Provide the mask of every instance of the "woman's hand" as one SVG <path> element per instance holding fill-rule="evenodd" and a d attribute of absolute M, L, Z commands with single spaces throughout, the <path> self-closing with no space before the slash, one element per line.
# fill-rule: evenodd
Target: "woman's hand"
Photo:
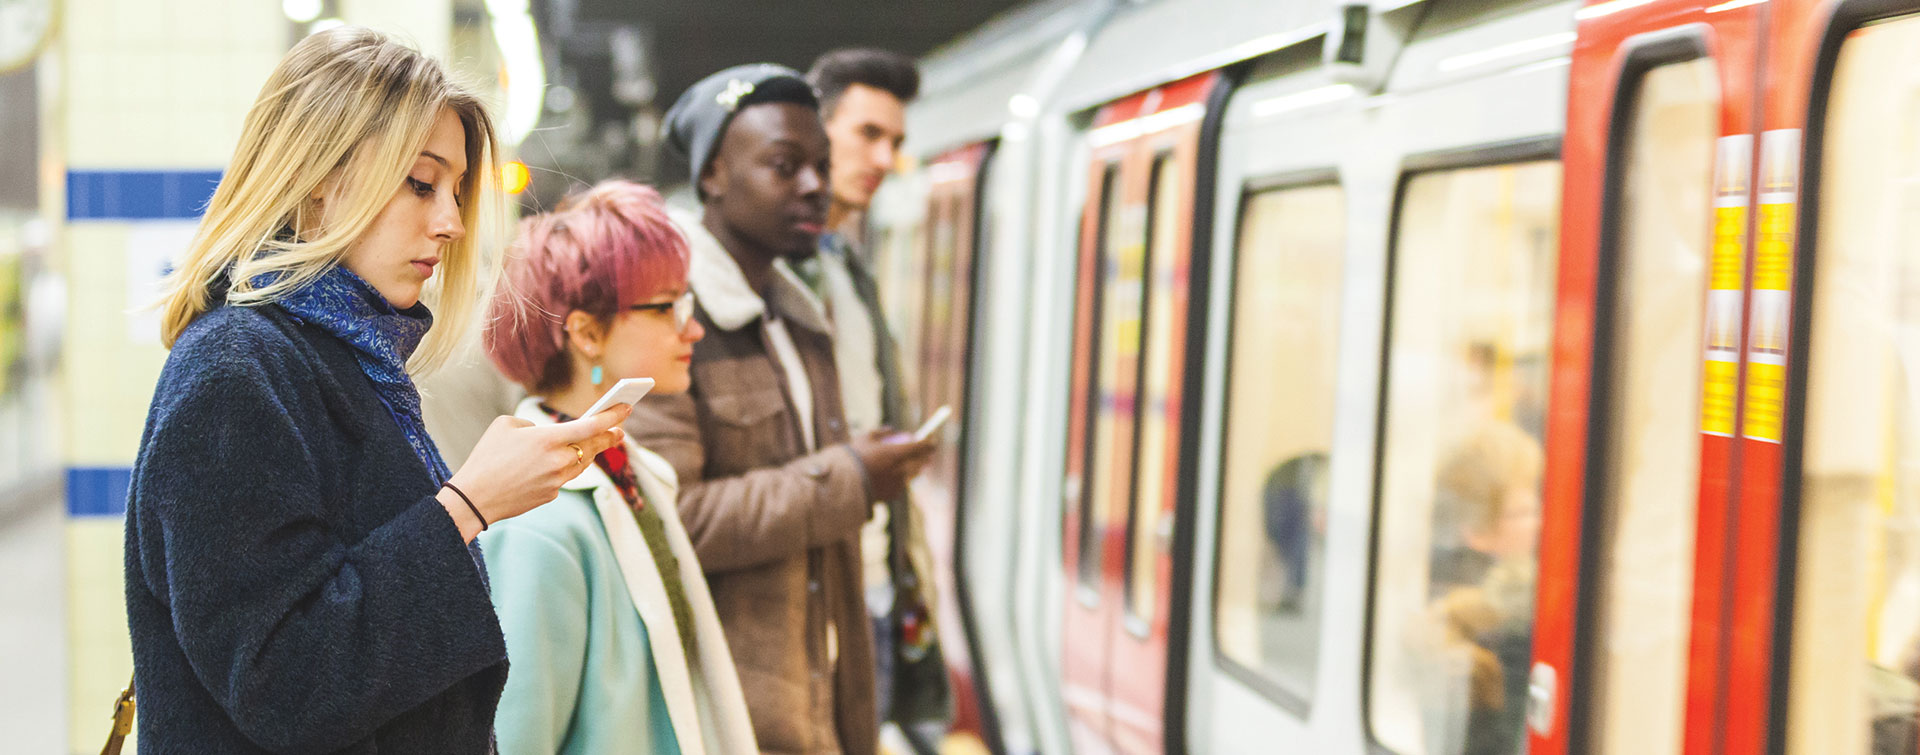
<path fill-rule="evenodd" d="M 602 452 L 623 441 L 626 436 L 618 426 L 631 412 L 631 406 L 623 404 L 589 417 L 547 426 L 534 426 L 524 419 L 502 416 L 493 422 L 450 482 L 467 496 L 489 525 L 516 516 L 556 498 L 562 485 L 577 476 Z M 481 524 L 457 494 L 442 488 L 437 497 L 459 525 L 464 539 L 469 541 L 481 531 Z"/>

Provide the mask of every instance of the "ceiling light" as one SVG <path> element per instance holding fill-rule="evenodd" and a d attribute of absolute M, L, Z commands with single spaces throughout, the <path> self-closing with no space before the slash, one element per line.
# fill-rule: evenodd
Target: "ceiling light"
<path fill-rule="evenodd" d="M 287 18 L 296 23 L 310 23 L 319 17 L 323 11 L 323 0 L 283 0 L 282 9 Z"/>

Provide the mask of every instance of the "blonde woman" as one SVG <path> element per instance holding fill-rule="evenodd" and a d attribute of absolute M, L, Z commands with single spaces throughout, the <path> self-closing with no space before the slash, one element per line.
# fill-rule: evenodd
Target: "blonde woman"
<path fill-rule="evenodd" d="M 496 604 L 513 664 L 497 725 L 502 753 L 753 755 L 759 752 L 729 649 L 696 555 L 676 509 L 676 475 L 666 460 L 630 442 L 608 450 L 564 487 L 558 499 L 483 535 Z M 569 200 L 560 213 L 526 221 L 493 301 L 485 342 L 493 364 L 530 393 L 516 415 L 542 426 L 584 413 L 607 388 L 625 378 L 652 377 L 656 394 L 675 395 L 690 389 L 690 354 L 704 333 L 688 289 L 689 249 L 652 189 L 616 179 Z"/>
<path fill-rule="evenodd" d="M 1430 589 L 1435 596 L 1428 625 L 1437 635 L 1428 651 L 1434 659 L 1455 664 L 1447 671 L 1437 662 L 1428 678 L 1432 684 L 1452 684 L 1465 693 L 1441 696 L 1450 701 L 1445 724 L 1431 724 L 1430 732 L 1449 731 L 1463 755 L 1504 755 L 1524 750 L 1524 728 L 1540 518 L 1539 488 L 1543 457 L 1538 441 L 1510 421 L 1491 421 L 1475 430 L 1450 453 L 1437 475 L 1437 532 L 1451 529 L 1457 545 L 1435 547 L 1430 569 Z"/>
<path fill-rule="evenodd" d="M 492 126 L 477 98 L 451 83 L 440 65 L 371 31 L 345 28 L 310 36 L 295 46 L 271 75 L 247 117 L 234 158 L 164 299 L 163 337 L 173 351 L 159 380 L 133 474 L 128 509 L 126 587 L 144 749 L 159 752 L 488 752 L 495 707 L 506 676 L 506 651 L 474 539 L 483 529 L 551 500 L 596 454 L 620 441 L 621 411 L 538 429 L 511 417 L 496 420 L 458 476 L 450 476 L 423 428 L 410 373 L 433 366 L 474 309 L 481 264 L 474 237 L 481 180 L 494 166 Z M 441 321 L 436 328 L 422 294 L 437 291 Z"/>

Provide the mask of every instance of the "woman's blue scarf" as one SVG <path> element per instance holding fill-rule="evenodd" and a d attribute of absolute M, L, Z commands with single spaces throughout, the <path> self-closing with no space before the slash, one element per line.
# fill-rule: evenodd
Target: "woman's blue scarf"
<path fill-rule="evenodd" d="M 299 320 L 318 327 L 352 346 L 360 367 L 437 486 L 447 481 L 451 474 L 425 429 L 418 390 L 406 371 L 406 363 L 432 325 L 432 314 L 422 302 L 404 310 L 396 310 L 374 287 L 342 265 L 335 265 L 310 283 L 275 300 L 275 304 Z M 271 284 L 280 273 L 257 276 L 252 282 L 256 288 Z"/>
<path fill-rule="evenodd" d="M 413 450 L 425 466 L 436 488 L 449 479 L 451 473 L 425 429 L 419 394 L 404 366 L 432 325 L 432 314 L 422 302 L 404 310 L 397 310 L 370 284 L 338 263 L 311 282 L 273 302 L 296 319 L 315 326 L 344 341 L 353 349 L 358 363 Z M 491 588 L 478 538 L 467 544 L 484 588 Z M 282 273 L 271 273 L 252 279 L 255 288 L 271 284 Z"/>

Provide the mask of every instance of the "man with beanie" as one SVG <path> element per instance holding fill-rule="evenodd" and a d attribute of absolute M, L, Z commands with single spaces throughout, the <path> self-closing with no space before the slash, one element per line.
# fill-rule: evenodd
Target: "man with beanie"
<path fill-rule="evenodd" d="M 873 754 L 877 748 L 874 639 L 864 603 L 858 537 L 875 501 L 899 497 L 934 448 L 884 428 L 855 435 L 845 425 L 830 326 L 819 303 L 777 260 L 813 254 L 827 211 L 828 145 L 812 88 L 790 68 L 761 64 L 724 69 L 689 88 L 666 115 L 667 142 L 687 156 L 702 213 L 678 219 L 693 251 L 688 281 L 698 303 L 695 315 L 708 332 L 692 353 L 692 388 L 684 395 L 646 397 L 627 426 L 637 442 L 669 460 L 679 476 L 679 510 L 706 573 L 738 670 L 759 744 L 765 752 Z"/>
<path fill-rule="evenodd" d="M 807 75 L 821 101 L 822 118 L 832 149 L 828 221 L 816 257 L 791 263 L 825 305 L 834 329 L 836 360 L 848 425 L 856 432 L 880 426 L 913 426 L 896 341 L 887 326 L 876 279 L 856 244 L 869 205 L 884 178 L 893 170 L 905 133 L 905 107 L 918 94 L 919 74 L 911 57 L 870 47 L 830 51 L 815 62 Z M 874 623 L 878 669 L 877 690 L 880 720 L 896 722 L 917 753 L 936 753 L 952 716 L 952 694 L 934 615 L 933 561 L 919 509 L 905 497 L 881 502 L 861 535 L 868 607 Z"/>

